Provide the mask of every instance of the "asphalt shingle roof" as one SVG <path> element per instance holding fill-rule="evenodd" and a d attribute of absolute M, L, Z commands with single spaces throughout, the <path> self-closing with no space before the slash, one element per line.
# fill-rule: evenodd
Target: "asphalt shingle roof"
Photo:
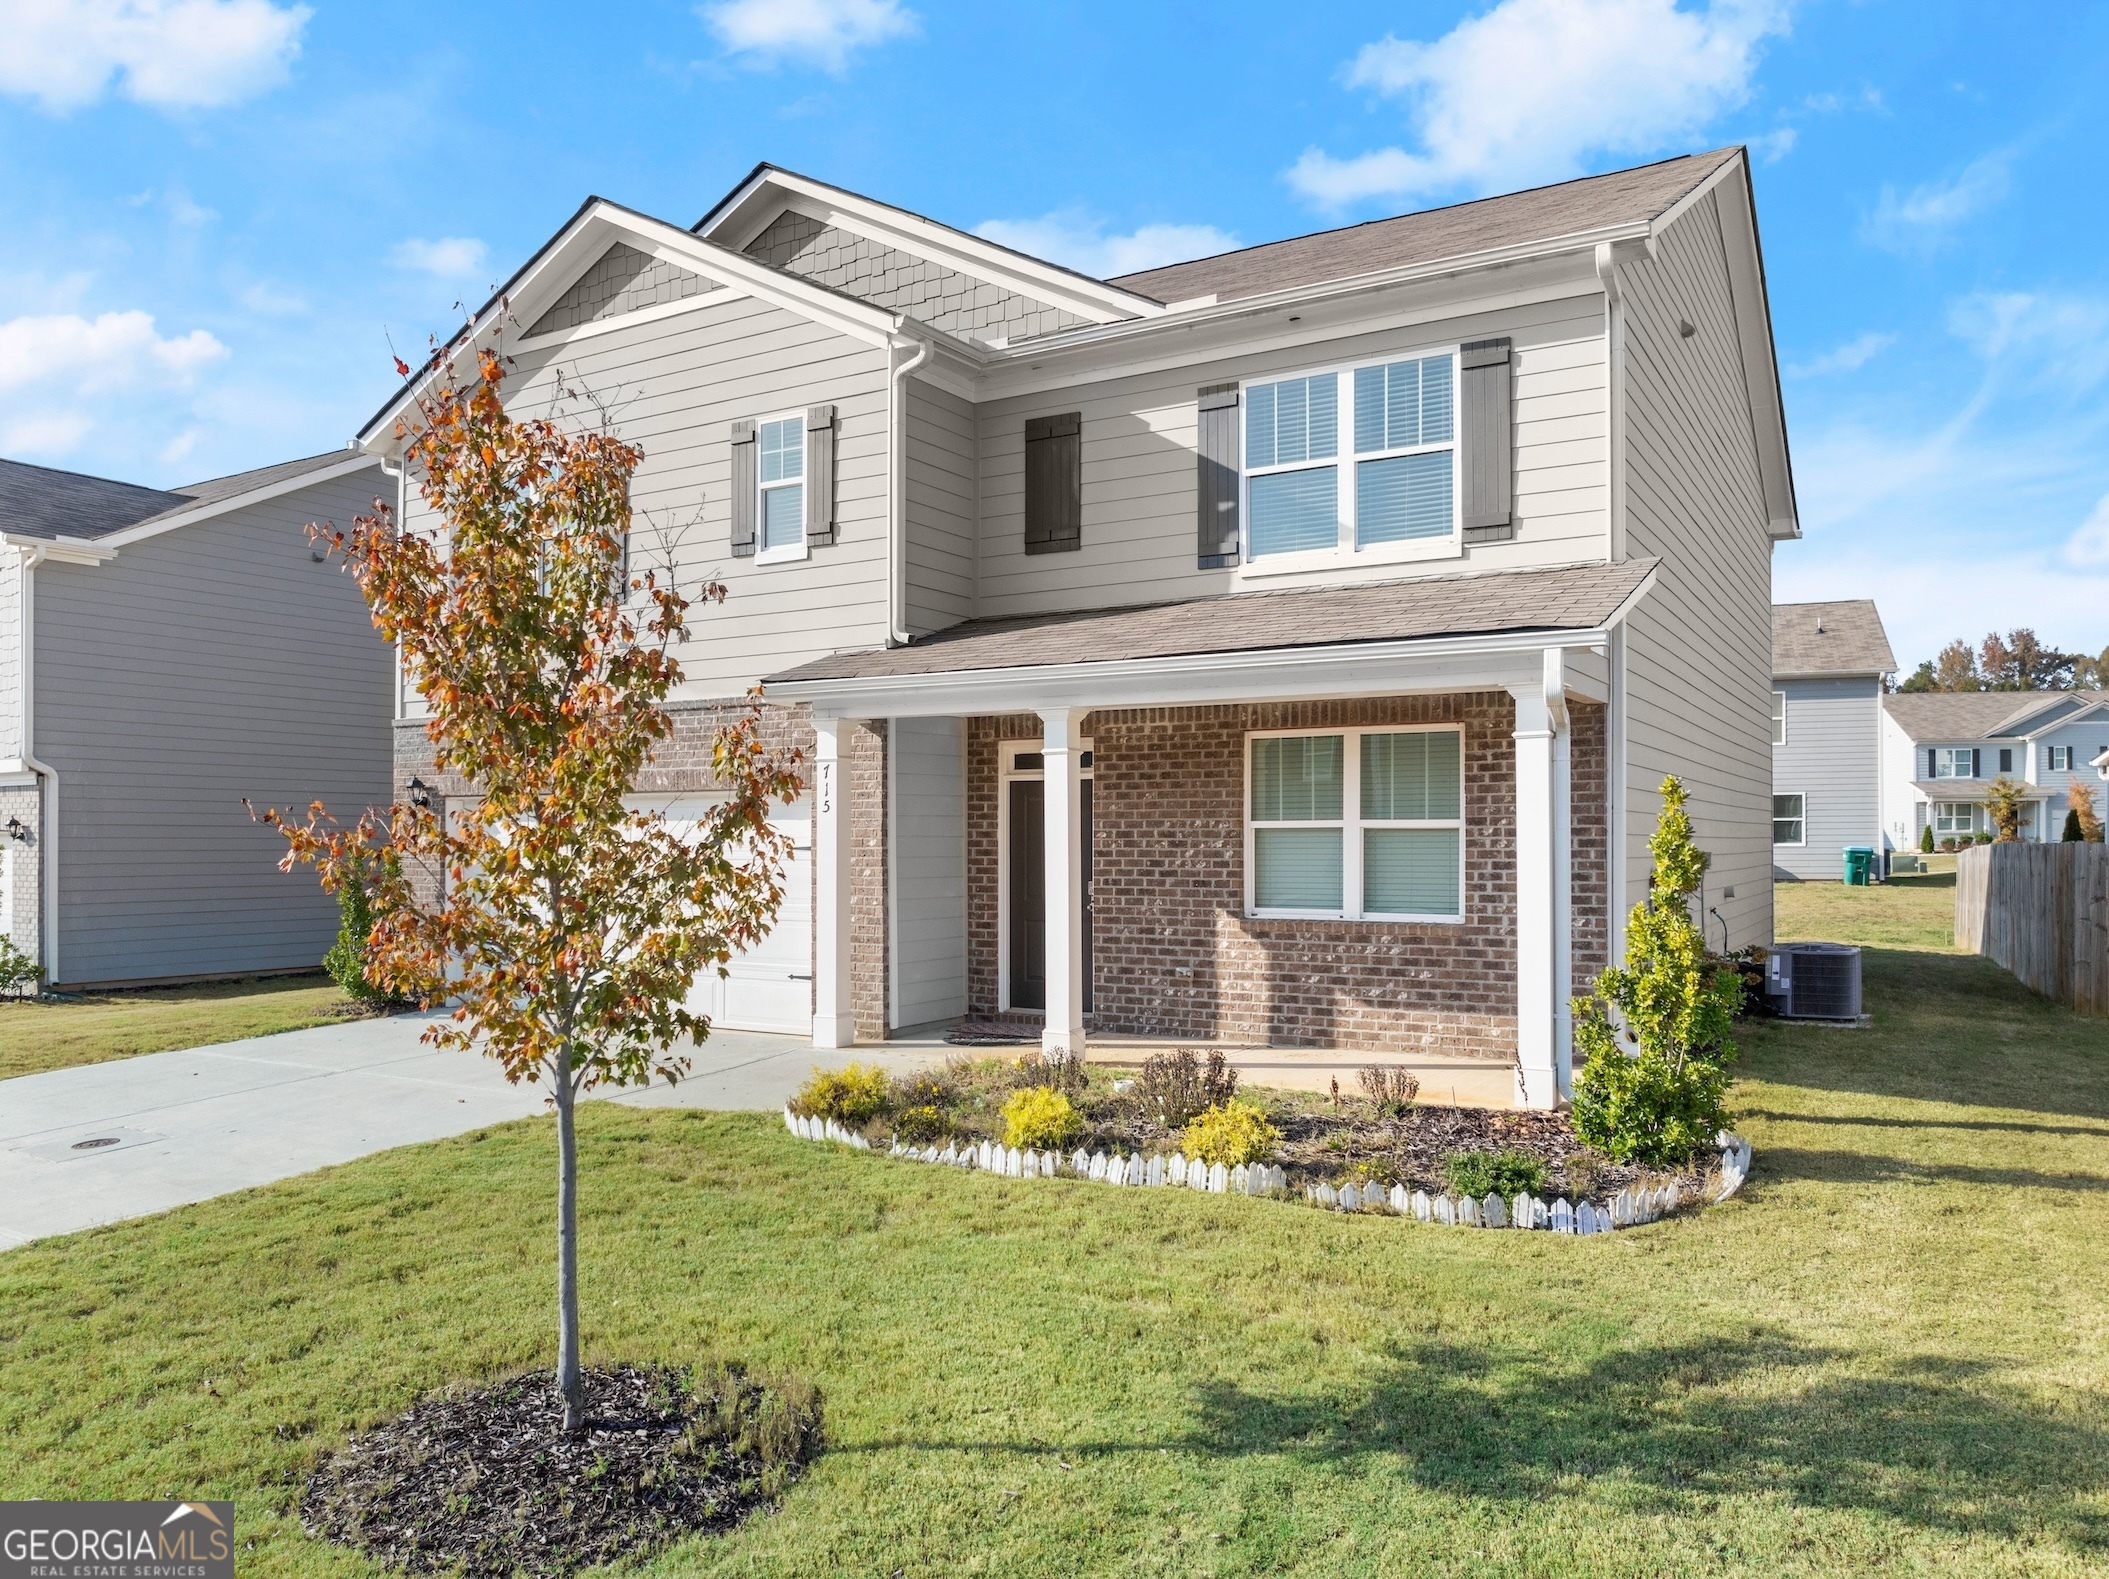
<path fill-rule="evenodd" d="M 65 537 L 90 540 L 199 508 L 356 458 L 351 451 L 339 450 L 165 490 L 0 459 L 0 531 L 47 538 Z"/>
<path fill-rule="evenodd" d="M 1226 301 L 1423 262 L 1545 240 L 1621 223 L 1650 221 L 1665 213 L 1740 151 L 1728 148 L 1539 188 L 1278 241 L 1212 257 L 1108 279 L 1109 284 L 1169 303 L 1212 295 Z"/>
<path fill-rule="evenodd" d="M 2030 714 L 2036 713 L 2055 701 L 2077 695 L 2089 701 L 2100 700 L 2100 693 L 1936 692 L 1896 693 L 1883 697 L 1883 706 L 1913 741 L 1957 742 L 1993 738 L 2008 734 Z"/>
<path fill-rule="evenodd" d="M 1858 675 L 1894 673 L 1896 664 L 1875 604 L 1870 599 L 1773 605 L 1773 673 L 1777 675 Z"/>
<path fill-rule="evenodd" d="M 1319 588 L 1232 594 L 1191 601 L 1050 615 L 966 621 L 900 648 L 829 656 L 770 677 L 768 683 L 922 675 L 1522 631 L 1592 630 L 1606 622 L 1641 586 L 1658 561 L 1644 558 L 1623 563 L 1424 579 L 1342 588 Z"/>

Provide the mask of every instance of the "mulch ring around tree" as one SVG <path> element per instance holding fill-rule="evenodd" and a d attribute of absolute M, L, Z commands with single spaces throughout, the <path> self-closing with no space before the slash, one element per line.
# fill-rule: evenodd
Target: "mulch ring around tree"
<path fill-rule="evenodd" d="M 796 1378 L 760 1383 L 731 1368 L 628 1366 L 585 1372 L 587 1427 L 567 1437 L 553 1377 L 541 1371 L 478 1388 L 453 1387 L 349 1442 L 311 1475 L 299 1505 L 305 1529 L 416 1575 L 458 1570 L 470 1576 L 559 1575 L 651 1552 L 693 1533 L 727 1530 L 774 1503 L 821 1447 L 821 1406 L 816 1390 Z"/>

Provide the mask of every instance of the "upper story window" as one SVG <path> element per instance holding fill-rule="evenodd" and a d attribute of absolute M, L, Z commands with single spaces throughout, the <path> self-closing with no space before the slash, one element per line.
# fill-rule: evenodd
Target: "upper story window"
<path fill-rule="evenodd" d="M 1457 537 L 1455 355 L 1447 351 L 1433 356 L 1339 368 L 1245 387 L 1243 402 L 1245 416 L 1246 558 L 1299 552 L 1367 549 L 1384 545 L 1430 541 L 1446 545 Z"/>
<path fill-rule="evenodd" d="M 2070 772 L 2073 767 L 2071 746 L 2048 746 L 2046 750 L 2047 756 L 2047 770 L 2054 772 Z"/>
<path fill-rule="evenodd" d="M 1771 693 L 1771 737 L 1773 745 L 1782 745 L 1786 743 L 1787 735 L 1787 704 L 1786 693 L 1776 690 Z"/>
<path fill-rule="evenodd" d="M 1348 919 L 1453 921 L 1461 918 L 1463 877 L 1462 736 L 1456 728 L 1354 730 L 1331 733 L 1250 736 L 1246 902 L 1254 914 Z"/>
<path fill-rule="evenodd" d="M 802 416 L 761 421 L 758 426 L 758 470 L 759 504 L 757 515 L 759 557 L 803 557 L 805 549 L 805 424 Z"/>
<path fill-rule="evenodd" d="M 1977 776 L 1976 763 L 1977 749 L 1967 747 L 1939 747 L 1932 750 L 1933 771 L 1931 776 L 1936 779 L 1971 779 Z"/>

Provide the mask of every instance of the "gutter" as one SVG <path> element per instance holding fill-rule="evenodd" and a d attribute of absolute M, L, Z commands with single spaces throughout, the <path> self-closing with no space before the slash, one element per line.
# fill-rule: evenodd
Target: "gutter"
<path fill-rule="evenodd" d="M 58 978 L 58 842 L 60 779 L 57 771 L 34 754 L 33 736 L 34 708 L 34 570 L 45 560 L 49 551 L 46 544 L 23 547 L 20 630 L 21 718 L 21 762 L 48 786 L 39 827 L 40 883 L 39 953 L 47 984 L 56 985 Z"/>
<path fill-rule="evenodd" d="M 891 367 L 889 379 L 889 415 L 887 553 L 887 646 L 896 647 L 908 646 L 912 639 L 906 628 L 906 424 L 905 379 L 932 355 L 932 342 L 908 340 L 917 349 L 907 361 Z M 898 346 L 889 346 L 889 362 Z"/>

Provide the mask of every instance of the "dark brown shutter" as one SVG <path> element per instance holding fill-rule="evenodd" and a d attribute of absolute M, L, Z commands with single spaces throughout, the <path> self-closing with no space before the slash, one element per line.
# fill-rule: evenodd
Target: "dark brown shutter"
<path fill-rule="evenodd" d="M 1197 566 L 1204 569 L 1236 566 L 1240 556 L 1240 479 L 1241 463 L 1240 400 L 1238 384 L 1230 383 L 1202 387 L 1197 393 Z"/>
<path fill-rule="evenodd" d="M 835 543 L 835 461 L 836 445 L 835 406 L 818 404 L 807 410 L 804 488 L 806 541 L 809 546 L 825 546 Z"/>
<path fill-rule="evenodd" d="M 1078 412 L 1029 419 L 1025 426 L 1025 553 L 1036 554 L 1079 550 L 1081 543 L 1081 418 Z"/>
<path fill-rule="evenodd" d="M 757 428 L 755 419 L 735 419 L 731 425 L 730 504 L 731 550 L 734 557 L 750 557 L 755 555 L 757 494 Z"/>
<path fill-rule="evenodd" d="M 1461 350 L 1459 402 L 1460 461 L 1464 539 L 1467 544 L 1510 540 L 1514 534 L 1513 511 L 1514 435 L 1510 338 L 1504 337 L 1464 343 Z"/>

